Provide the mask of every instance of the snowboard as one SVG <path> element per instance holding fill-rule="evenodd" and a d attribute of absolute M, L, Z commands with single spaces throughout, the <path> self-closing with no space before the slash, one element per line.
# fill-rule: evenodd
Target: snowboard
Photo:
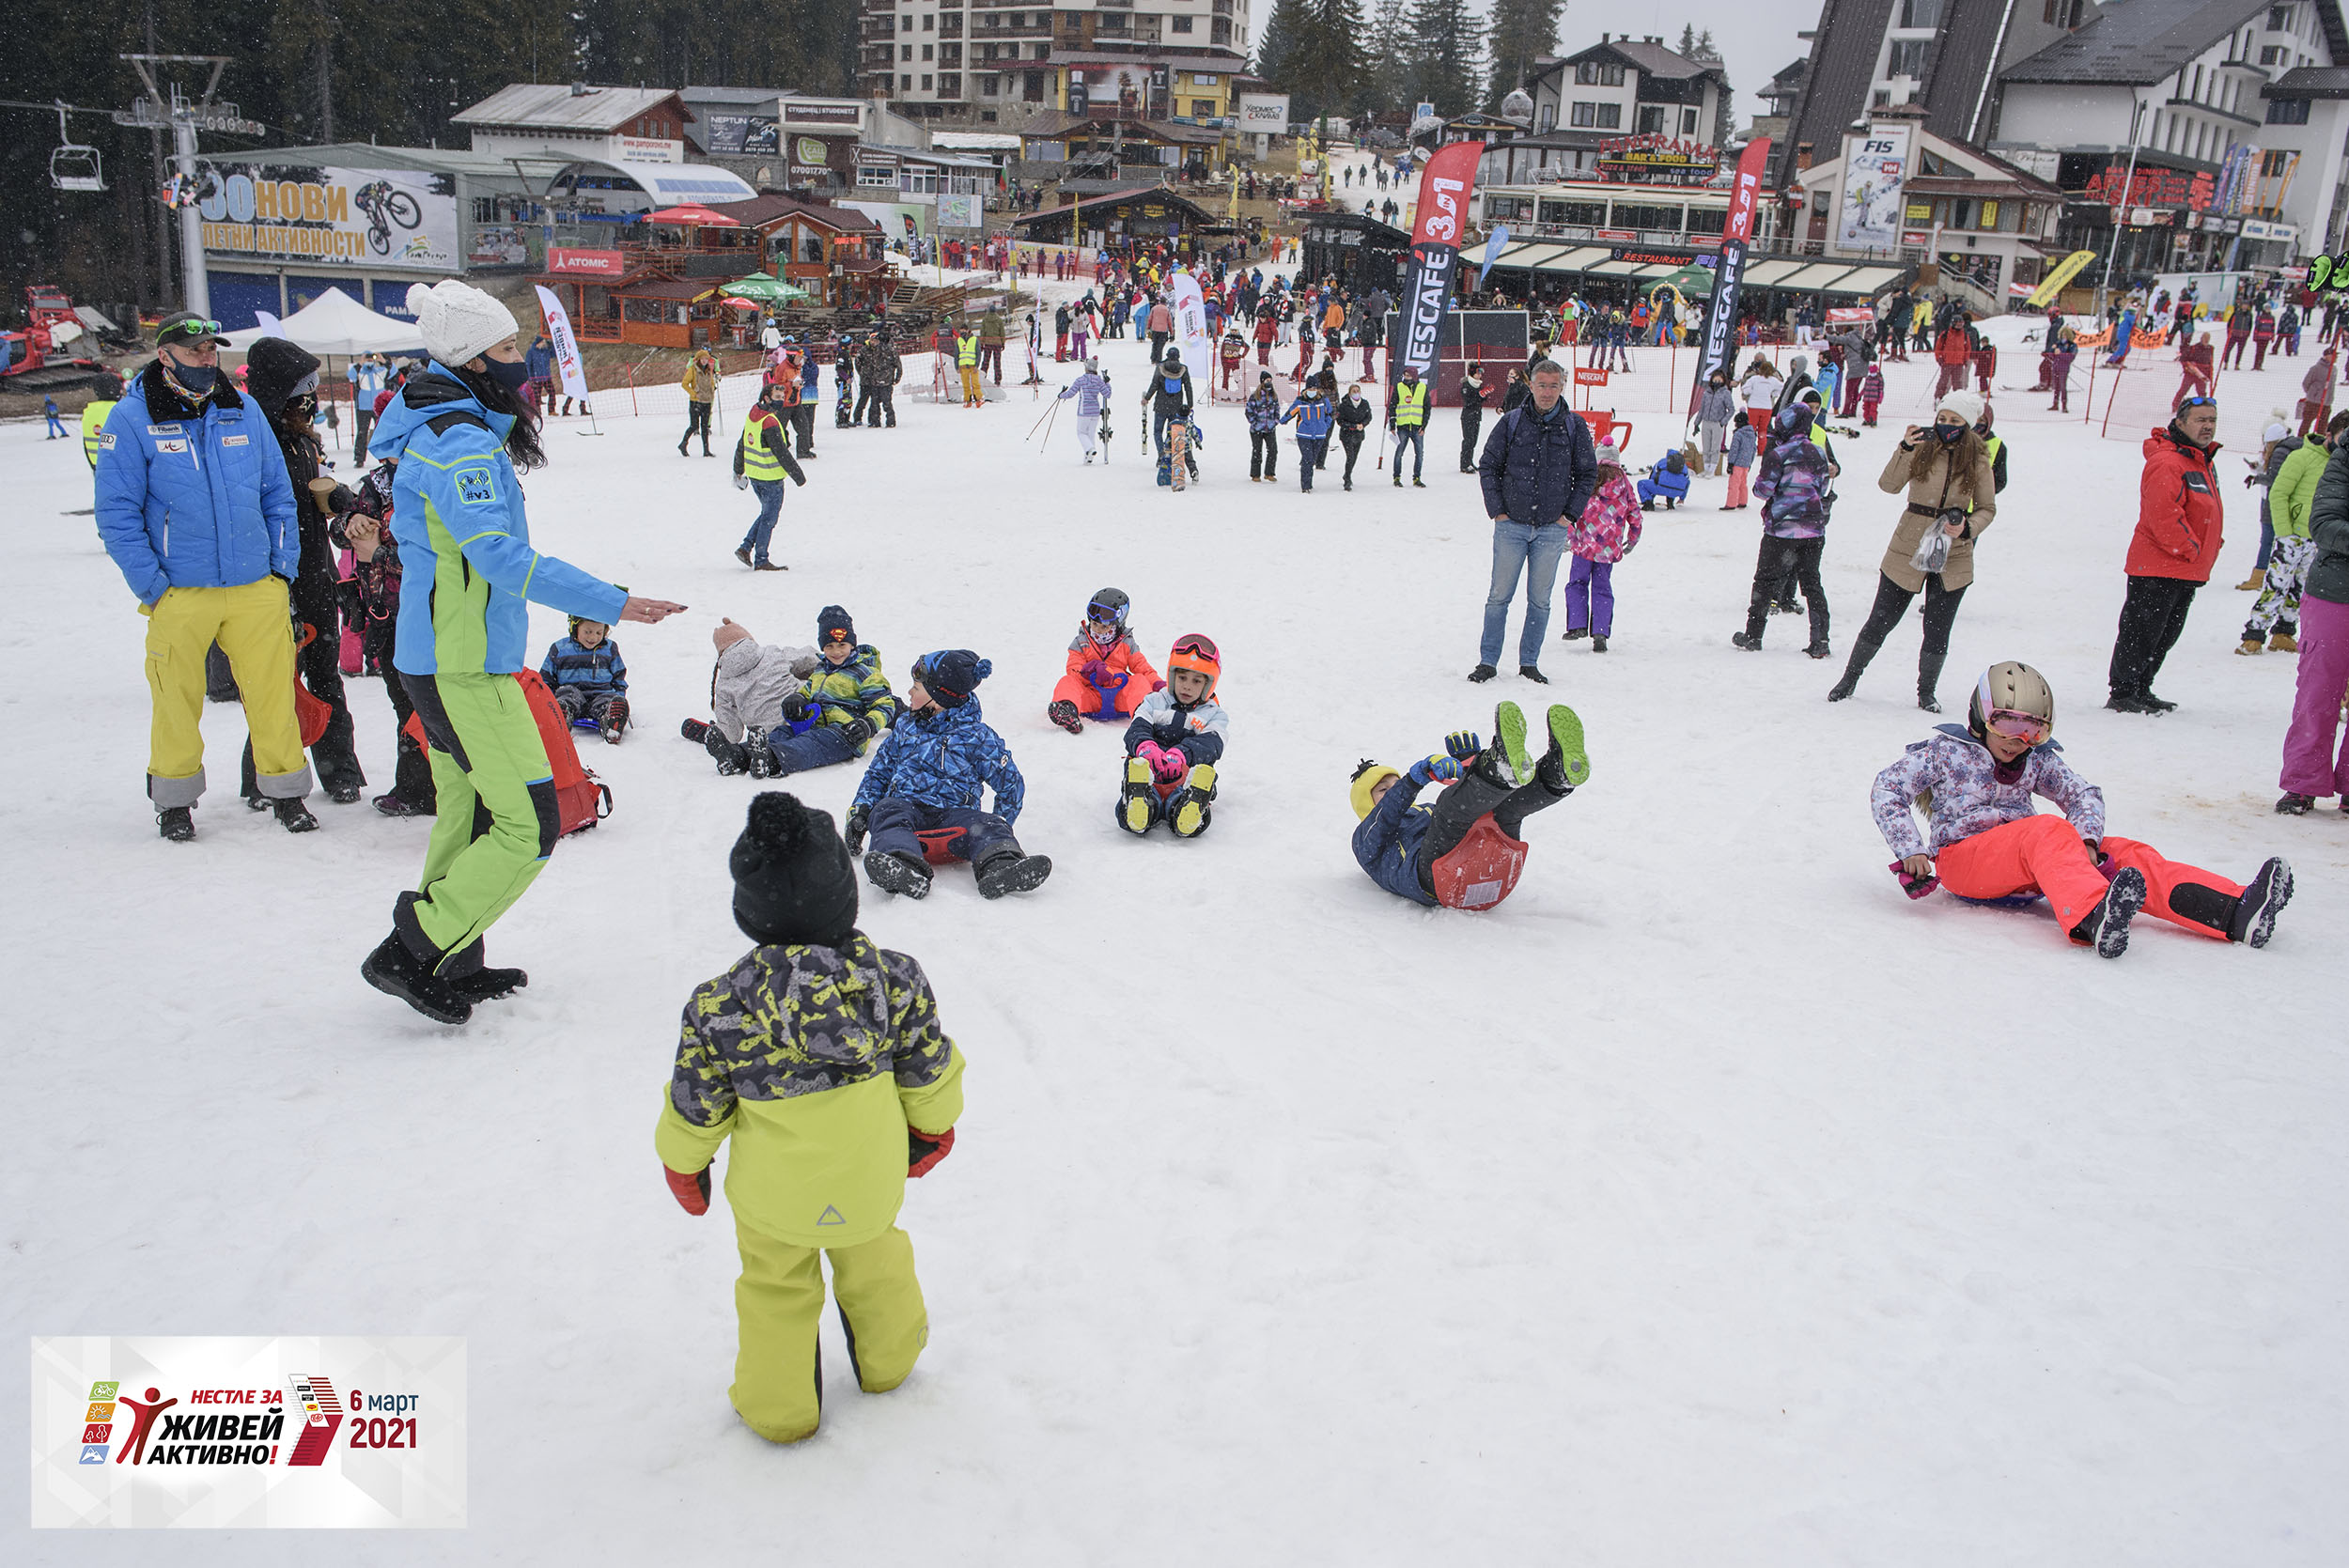
<path fill-rule="evenodd" d="M 1172 488 L 1178 492 L 1186 489 L 1190 442 L 1190 427 L 1186 422 L 1175 421 L 1169 425 L 1168 458 L 1165 465 L 1171 473 Z"/>

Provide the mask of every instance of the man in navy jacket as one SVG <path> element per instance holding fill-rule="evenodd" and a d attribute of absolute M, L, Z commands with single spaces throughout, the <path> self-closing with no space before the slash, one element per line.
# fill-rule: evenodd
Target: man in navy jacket
<path fill-rule="evenodd" d="M 1520 676 L 1547 685 L 1537 666 L 1559 560 L 1566 549 L 1566 521 L 1579 519 L 1596 487 L 1598 474 L 1594 443 L 1585 422 L 1564 405 L 1564 369 L 1546 359 L 1532 367 L 1532 398 L 1503 415 L 1487 438 L 1478 465 L 1486 506 L 1494 525 L 1492 575 L 1486 606 L 1479 661 L 1468 678 L 1480 683 L 1496 675 L 1509 610 L 1521 571 L 1527 580 L 1527 604 L 1520 644 Z"/>

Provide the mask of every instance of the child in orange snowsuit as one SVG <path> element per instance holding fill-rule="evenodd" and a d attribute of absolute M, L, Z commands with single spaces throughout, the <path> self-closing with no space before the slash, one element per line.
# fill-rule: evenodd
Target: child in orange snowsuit
<path fill-rule="evenodd" d="M 1084 721 L 1122 722 L 1129 718 L 1146 697 L 1165 685 L 1131 635 L 1125 618 L 1130 603 L 1126 593 L 1112 587 L 1097 592 L 1088 605 L 1086 619 L 1068 646 L 1066 674 L 1056 686 L 1047 713 L 1052 722 L 1073 734 L 1082 734 Z"/>

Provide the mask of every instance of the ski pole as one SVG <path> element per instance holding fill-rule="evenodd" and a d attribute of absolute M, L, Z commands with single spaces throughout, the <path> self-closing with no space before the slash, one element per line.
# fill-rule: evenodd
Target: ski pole
<path fill-rule="evenodd" d="M 1044 427 L 1057 408 L 1057 399 L 1052 409 L 1048 409 L 1044 414 L 1040 416 L 1023 440 L 1034 438 L 1039 428 Z"/>
<path fill-rule="evenodd" d="M 1047 445 L 1048 447 L 1053 421 L 1062 403 L 1056 398 L 1046 417 L 1043 442 L 1039 443 L 1039 456 Z"/>

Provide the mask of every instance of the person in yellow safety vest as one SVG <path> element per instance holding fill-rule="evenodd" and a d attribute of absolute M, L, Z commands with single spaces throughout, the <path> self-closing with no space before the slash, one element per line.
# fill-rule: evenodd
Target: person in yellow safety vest
<path fill-rule="evenodd" d="M 805 474 L 792 456 L 790 430 L 779 414 L 785 394 L 797 397 L 799 385 L 796 375 L 786 376 L 768 384 L 747 416 L 733 458 L 737 488 L 755 490 L 761 510 L 735 553 L 742 564 L 762 571 L 788 569 L 770 561 L 770 542 L 784 499 L 783 480 L 786 473 L 795 483 L 804 486 Z"/>
<path fill-rule="evenodd" d="M 1405 365 L 1398 380 L 1390 389 L 1387 411 L 1394 441 L 1393 485 L 1401 487 L 1404 450 L 1408 443 L 1413 453 L 1412 486 L 1424 489 L 1421 475 L 1423 465 L 1423 440 L 1429 404 L 1429 388 L 1413 366 Z"/>
<path fill-rule="evenodd" d="M 975 328 L 967 324 L 957 327 L 954 339 L 957 362 L 962 384 L 963 406 L 972 408 L 984 406 L 984 398 L 978 367 L 981 349 L 979 334 Z"/>
<path fill-rule="evenodd" d="M 99 441 L 106 416 L 116 405 L 116 398 L 90 401 L 82 411 L 80 428 L 86 458 L 94 472 L 97 466 Z"/>

